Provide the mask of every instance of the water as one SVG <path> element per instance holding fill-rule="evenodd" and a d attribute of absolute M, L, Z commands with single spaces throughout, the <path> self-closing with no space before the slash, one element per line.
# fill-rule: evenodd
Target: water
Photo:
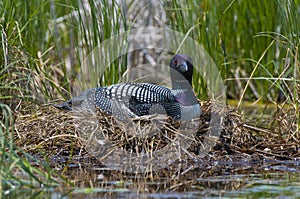
<path fill-rule="evenodd" d="M 168 189 L 166 190 L 160 189 L 149 194 L 147 190 L 130 189 L 131 182 L 127 182 L 126 188 L 84 188 L 65 190 L 63 191 L 58 189 L 34 190 L 15 190 L 5 195 L 5 198 L 53 198 L 51 199 L 58 198 L 200 198 L 198 197 L 211 198 L 223 197 L 232 198 L 295 198 L 300 197 L 300 180 L 299 175 L 288 173 L 283 173 L 279 174 L 275 173 L 270 173 L 268 177 L 259 174 L 251 175 L 221 176 L 217 178 L 213 178 L 199 179 L 195 180 L 193 185 L 183 190 L 177 190 L 173 191 Z"/>
<path fill-rule="evenodd" d="M 262 164 L 251 164 L 247 165 L 243 163 L 238 167 L 232 163 L 232 170 L 224 171 L 222 175 L 218 175 L 218 170 L 211 174 L 203 172 L 198 167 L 183 174 L 177 175 L 179 173 L 169 173 L 167 169 L 145 174 L 129 174 L 111 170 L 107 168 L 92 168 L 86 169 L 72 168 L 67 174 L 71 182 L 75 184 L 78 188 L 65 188 L 65 186 L 43 189 L 20 189 L 12 190 L 2 193 L 3 198 L 49 198 L 53 199 L 60 198 L 217 198 L 221 197 L 226 198 L 300 198 L 300 163 L 296 159 L 295 161 L 266 161 Z M 219 163 L 223 168 L 228 166 L 226 162 L 223 164 Z"/>

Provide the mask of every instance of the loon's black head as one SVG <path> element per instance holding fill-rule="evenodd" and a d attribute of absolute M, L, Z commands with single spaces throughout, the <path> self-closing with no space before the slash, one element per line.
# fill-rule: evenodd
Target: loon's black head
<path fill-rule="evenodd" d="M 190 87 L 192 85 L 193 67 L 192 62 L 192 58 L 187 55 L 183 54 L 176 54 L 172 59 L 170 63 L 170 76 L 171 74 L 172 82 L 173 86 L 177 87 L 177 84 L 188 82 Z"/>

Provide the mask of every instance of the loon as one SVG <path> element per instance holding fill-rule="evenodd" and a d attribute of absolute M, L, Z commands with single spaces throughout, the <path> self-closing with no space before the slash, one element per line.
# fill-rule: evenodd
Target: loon
<path fill-rule="evenodd" d="M 91 88 L 81 93 L 79 96 L 54 106 L 60 109 L 69 110 L 84 108 L 94 110 L 97 108 L 109 115 L 116 116 L 121 119 L 125 116 L 130 118 L 135 117 L 154 114 L 165 114 L 171 117 L 176 121 L 181 120 L 188 120 L 199 117 L 201 113 L 201 109 L 194 92 L 192 85 L 193 68 L 192 60 L 188 55 L 182 54 L 176 54 L 172 59 L 170 63 L 170 74 L 172 86 L 172 89 L 160 85 L 148 83 L 124 83 L 116 84 L 104 87 Z"/>

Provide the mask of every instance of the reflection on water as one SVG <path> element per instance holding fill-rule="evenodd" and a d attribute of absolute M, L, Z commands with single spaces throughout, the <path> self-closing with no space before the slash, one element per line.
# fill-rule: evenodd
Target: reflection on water
<path fill-rule="evenodd" d="M 46 198 L 145 198 L 195 198 L 204 197 L 211 198 L 220 196 L 233 198 L 238 197 L 281 197 L 286 196 L 293 197 L 300 197 L 300 161 L 268 161 L 256 163 L 252 163 L 242 161 L 238 162 L 212 162 L 206 165 L 207 172 L 203 172 L 204 167 L 198 168 L 196 164 L 184 173 L 182 168 L 176 171 L 176 169 L 171 172 L 166 169 L 159 171 L 141 174 L 124 173 L 106 168 L 96 167 L 87 169 L 73 168 L 69 170 L 66 174 L 71 182 L 79 188 L 67 189 L 63 186 L 56 188 L 43 189 L 37 190 L 21 189 L 3 193 L 5 197 L 12 198 L 23 198 L 27 197 Z M 225 168 L 229 168 L 227 172 Z"/>

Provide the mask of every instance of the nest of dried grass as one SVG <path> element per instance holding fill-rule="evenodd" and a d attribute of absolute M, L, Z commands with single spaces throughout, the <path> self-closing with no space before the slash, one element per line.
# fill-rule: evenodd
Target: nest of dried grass
<path fill-rule="evenodd" d="M 128 122 L 118 121 L 113 117 L 105 114 L 99 110 L 93 114 L 81 112 L 78 113 L 61 111 L 50 105 L 42 105 L 35 112 L 25 115 L 20 115 L 16 118 L 15 127 L 15 144 L 29 152 L 41 156 L 46 156 L 51 160 L 57 163 L 58 158 L 63 159 L 70 157 L 74 159 L 91 157 L 87 154 L 92 154 L 99 159 L 108 156 L 117 148 L 123 151 L 138 153 L 145 151 L 150 155 L 161 149 L 165 148 L 168 144 L 177 142 L 184 138 L 184 133 L 192 129 L 180 128 L 181 123 L 175 122 L 168 118 L 160 122 L 156 118 L 150 117 L 143 117 L 131 120 L 131 126 Z M 239 154 L 255 155 L 264 158 L 271 158 L 288 159 L 300 157 L 299 144 L 299 139 L 292 135 L 283 135 L 266 129 L 260 128 L 244 123 L 241 119 L 240 115 L 234 110 L 221 105 L 213 108 L 211 102 L 202 103 L 202 114 L 197 123 L 197 127 L 193 126 L 193 135 L 186 150 L 182 155 L 181 160 L 191 159 L 199 157 L 202 155 L 203 141 L 208 138 L 208 134 L 211 130 L 211 125 L 212 115 L 216 116 L 220 116 L 222 123 L 219 138 L 212 139 L 214 143 L 209 153 L 212 158 L 216 160 L 221 159 L 225 156 Z M 111 148 L 104 147 L 108 142 Z M 95 132 L 95 126 L 99 129 Z"/>

